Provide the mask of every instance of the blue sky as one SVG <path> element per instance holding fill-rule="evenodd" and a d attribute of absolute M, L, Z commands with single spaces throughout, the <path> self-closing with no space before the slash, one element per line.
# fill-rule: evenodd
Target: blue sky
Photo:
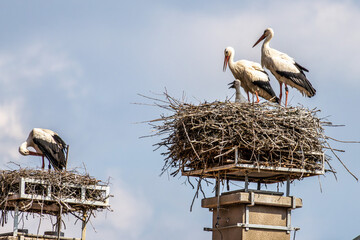
<path fill-rule="evenodd" d="M 165 87 L 172 96 L 179 97 L 185 92 L 188 102 L 223 100 L 234 95 L 226 86 L 233 78 L 230 72 L 222 73 L 223 49 L 229 45 L 235 48 L 235 60 L 244 59 L 260 62 L 260 47 L 250 48 L 267 27 L 273 27 L 275 34 L 271 46 L 292 56 L 302 65 L 310 70 L 308 76 L 318 94 L 312 99 L 303 98 L 295 89 L 290 89 L 291 105 L 301 104 L 307 107 L 321 109 L 319 116 L 324 117 L 336 124 L 346 124 L 341 128 L 326 128 L 326 134 L 341 140 L 360 140 L 359 134 L 357 94 L 360 86 L 358 61 L 360 36 L 357 25 L 360 21 L 360 7 L 356 1 L 261 1 L 245 3 L 238 1 L 150 1 L 4 1 L 0 3 L 0 113 L 0 165 L 6 169 L 10 160 L 29 167 L 41 167 L 39 158 L 19 156 L 17 149 L 32 128 L 39 127 L 56 130 L 70 145 L 70 167 L 79 167 L 84 163 L 91 175 L 101 179 L 112 178 L 112 213 L 98 215 L 92 222 L 97 231 L 88 228 L 88 239 L 205 239 L 212 236 L 201 228 L 211 225 L 211 216 L 207 209 L 201 209 L 199 200 L 195 202 L 193 213 L 189 209 L 194 192 L 181 178 L 159 177 L 163 161 L 159 151 L 153 152 L 153 145 L 158 139 L 138 137 L 152 133 L 149 126 L 137 122 L 157 118 L 163 111 L 157 108 L 130 104 L 136 102 L 150 102 L 136 94 L 162 93 Z M 357 220 L 360 210 L 356 204 L 360 196 L 359 186 L 334 158 L 332 165 L 338 170 L 338 182 L 329 174 L 321 178 L 322 194 L 317 177 L 295 182 L 292 190 L 294 195 L 303 199 L 304 207 L 294 211 L 293 225 L 301 228 L 296 239 L 351 239 L 360 234 Z M 350 169 L 360 177 L 359 145 L 333 143 L 334 147 L 346 150 L 341 157 Z M 80 224 L 74 227 L 70 218 L 66 232 L 68 236 L 79 235 Z M 271 77 L 271 84 L 278 95 L 279 89 L 277 81 Z M 38 226 L 35 220 L 29 228 Z M 268 186 L 269 191 L 276 186 Z"/>

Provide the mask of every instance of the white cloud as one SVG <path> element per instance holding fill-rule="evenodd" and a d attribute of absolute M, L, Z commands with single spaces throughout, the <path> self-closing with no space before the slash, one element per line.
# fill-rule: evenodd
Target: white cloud
<path fill-rule="evenodd" d="M 143 193 L 136 192 L 121 181 L 119 179 L 112 181 L 111 192 L 114 197 L 110 199 L 110 205 L 113 212 L 107 212 L 106 215 L 102 214 L 98 214 L 97 218 L 92 220 L 93 225 L 98 231 L 98 233 L 90 233 L 88 239 L 99 239 L 100 236 L 103 239 L 142 239 L 141 236 L 146 228 L 153 212 L 151 205 L 146 200 L 146 198 Z"/>
<path fill-rule="evenodd" d="M 40 85 L 44 81 L 49 81 L 64 90 L 70 98 L 83 93 L 83 89 L 78 82 L 78 80 L 82 75 L 82 69 L 78 63 L 71 59 L 68 55 L 53 47 L 43 43 L 34 43 L 9 52 L 4 52 L 0 53 L 0 83 L 3 88 L 14 89 L 25 86 L 29 89 Z"/>
<path fill-rule="evenodd" d="M 13 101 L 9 102 L 6 102 L 0 105 L 0 162 L 5 163 L 19 158 L 18 147 L 26 138 L 27 136 L 23 128 L 21 121 L 21 115 L 22 117 L 21 110 L 23 105 L 21 101 Z"/>

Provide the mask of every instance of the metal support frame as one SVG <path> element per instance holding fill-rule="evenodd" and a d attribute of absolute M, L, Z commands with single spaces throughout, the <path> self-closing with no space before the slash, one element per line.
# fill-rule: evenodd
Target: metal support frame
<path fill-rule="evenodd" d="M 236 146 L 235 151 L 235 164 L 238 164 L 238 160 L 239 158 L 238 153 L 238 149 Z"/>
<path fill-rule="evenodd" d="M 109 204 L 110 187 L 108 186 L 94 185 L 86 186 L 70 184 L 63 184 L 68 187 L 80 189 L 81 191 L 81 199 L 73 198 L 62 199 L 60 200 L 66 203 L 83 204 L 99 206 L 108 206 Z M 23 199 L 36 200 L 55 201 L 51 194 L 51 186 L 42 180 L 21 177 L 19 185 L 19 197 Z M 48 190 L 47 191 L 46 195 L 34 194 L 27 194 L 25 191 L 25 187 L 26 183 L 33 183 L 41 185 Z M 86 200 L 86 190 L 96 190 L 104 193 L 106 197 L 107 197 L 105 201 L 93 200 Z"/>
<path fill-rule="evenodd" d="M 70 204 L 69 206 L 73 206 L 71 204 L 77 204 L 97 206 L 101 207 L 105 207 L 109 206 L 110 188 L 109 186 L 99 185 L 85 185 L 87 186 L 72 184 L 63 184 L 67 186 L 67 187 L 74 188 L 74 191 L 80 191 L 81 195 L 76 198 L 61 198 L 59 199 L 54 197 L 52 191 L 54 191 L 51 186 L 46 181 L 33 178 L 20 177 L 18 183 L 19 189 L 16 193 L 11 196 L 11 200 L 13 204 L 12 207 L 14 213 L 13 228 L 12 233 L 7 233 L 14 237 L 20 237 L 20 239 L 24 239 L 23 233 L 19 234 L 19 221 L 20 209 L 23 209 L 18 205 L 17 201 L 30 200 L 34 201 L 35 200 L 48 201 L 54 203 L 58 203 L 59 208 L 57 214 L 57 221 L 55 226 L 55 230 L 57 233 L 57 235 L 51 238 L 58 239 L 71 239 L 69 238 L 61 237 L 61 230 L 63 206 L 62 204 Z M 81 238 L 70 238 L 76 240 L 85 240 L 86 236 L 86 227 L 89 217 L 87 212 L 83 209 Z M 87 199 L 86 192 L 90 190 L 93 191 L 99 191 L 99 195 L 100 194 L 105 197 L 105 200 L 97 200 Z M 26 192 L 27 184 L 33 184 L 37 187 L 41 187 L 42 191 L 37 194 L 31 194 Z M 26 236 L 37 237 L 39 235 L 30 234 L 26 233 Z M 220 183 L 219 188 L 220 190 Z"/>
<path fill-rule="evenodd" d="M 65 168 L 65 172 L 67 169 L 68 160 L 69 152 L 69 145 L 67 145 L 66 148 L 66 159 Z"/>
<path fill-rule="evenodd" d="M 249 220 L 250 210 L 249 208 L 255 205 L 255 196 L 254 192 L 250 192 L 249 194 L 249 198 L 250 204 L 247 204 L 245 207 L 245 224 L 248 226 L 249 224 Z M 249 229 L 249 227 L 244 227 L 247 232 Z"/>
<path fill-rule="evenodd" d="M 249 173 L 245 172 L 245 192 L 248 192 L 249 184 L 248 178 L 248 174 Z"/>
<path fill-rule="evenodd" d="M 215 195 L 217 198 L 220 194 L 220 181 L 217 177 L 216 179 L 215 188 Z"/>
<path fill-rule="evenodd" d="M 56 230 L 58 239 L 60 239 L 61 233 L 61 228 L 62 216 L 61 218 L 62 212 L 62 206 L 63 205 L 59 204 L 59 209 L 60 209 L 59 213 L 57 217 L 57 221 Z"/>
<path fill-rule="evenodd" d="M 57 216 L 57 218 L 56 231 L 58 239 L 60 239 L 61 233 L 61 220 L 62 222 L 61 217 L 61 215 Z"/>
<path fill-rule="evenodd" d="M 286 225 L 289 229 L 291 226 L 291 209 L 288 209 L 287 212 Z M 290 231 L 287 231 L 288 234 Z"/>
<path fill-rule="evenodd" d="M 86 210 L 83 210 L 82 225 L 82 227 L 81 240 L 85 240 L 86 236 L 86 228 L 87 214 Z"/>
<path fill-rule="evenodd" d="M 18 236 L 18 228 L 19 220 L 18 222 L 19 212 L 19 207 L 16 205 L 14 212 L 14 219 L 13 232 L 13 236 L 16 237 Z"/>
<path fill-rule="evenodd" d="M 267 225 L 255 224 L 237 223 L 236 225 L 232 225 L 224 227 L 214 228 L 204 228 L 204 231 L 216 231 L 226 229 L 239 227 L 240 228 L 246 228 L 251 229 L 249 228 L 258 229 L 266 229 L 273 230 L 286 231 L 288 232 L 296 230 L 296 231 L 300 229 L 300 228 L 281 226 Z"/>
<path fill-rule="evenodd" d="M 248 226 L 249 224 L 249 207 L 247 204 L 245 207 L 245 226 Z M 249 229 L 249 227 L 245 227 L 245 230 L 248 231 Z"/>
<path fill-rule="evenodd" d="M 289 197 L 290 195 L 290 176 L 287 176 L 286 187 L 286 196 Z"/>

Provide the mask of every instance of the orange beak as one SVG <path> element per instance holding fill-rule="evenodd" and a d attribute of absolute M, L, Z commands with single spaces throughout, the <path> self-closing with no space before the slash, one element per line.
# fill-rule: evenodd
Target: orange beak
<path fill-rule="evenodd" d="M 42 156 L 44 155 L 36 152 L 30 151 L 29 150 L 29 155 L 36 156 Z"/>
<path fill-rule="evenodd" d="M 266 37 L 265 34 L 265 32 L 257 41 L 253 46 L 254 47 L 261 41 Z"/>
<path fill-rule="evenodd" d="M 224 61 L 223 70 L 225 73 L 229 59 L 230 56 L 225 56 Z"/>

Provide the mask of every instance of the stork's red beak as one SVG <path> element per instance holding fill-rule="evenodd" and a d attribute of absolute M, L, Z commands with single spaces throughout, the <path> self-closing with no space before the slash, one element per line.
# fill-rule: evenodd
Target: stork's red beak
<path fill-rule="evenodd" d="M 257 41 L 253 46 L 254 47 L 261 41 L 266 37 L 265 34 L 265 32 Z"/>
<path fill-rule="evenodd" d="M 44 155 L 36 152 L 29 151 L 29 155 L 36 156 L 42 156 Z"/>
<path fill-rule="evenodd" d="M 230 56 L 225 56 L 224 61 L 223 70 L 225 73 L 229 59 Z"/>

